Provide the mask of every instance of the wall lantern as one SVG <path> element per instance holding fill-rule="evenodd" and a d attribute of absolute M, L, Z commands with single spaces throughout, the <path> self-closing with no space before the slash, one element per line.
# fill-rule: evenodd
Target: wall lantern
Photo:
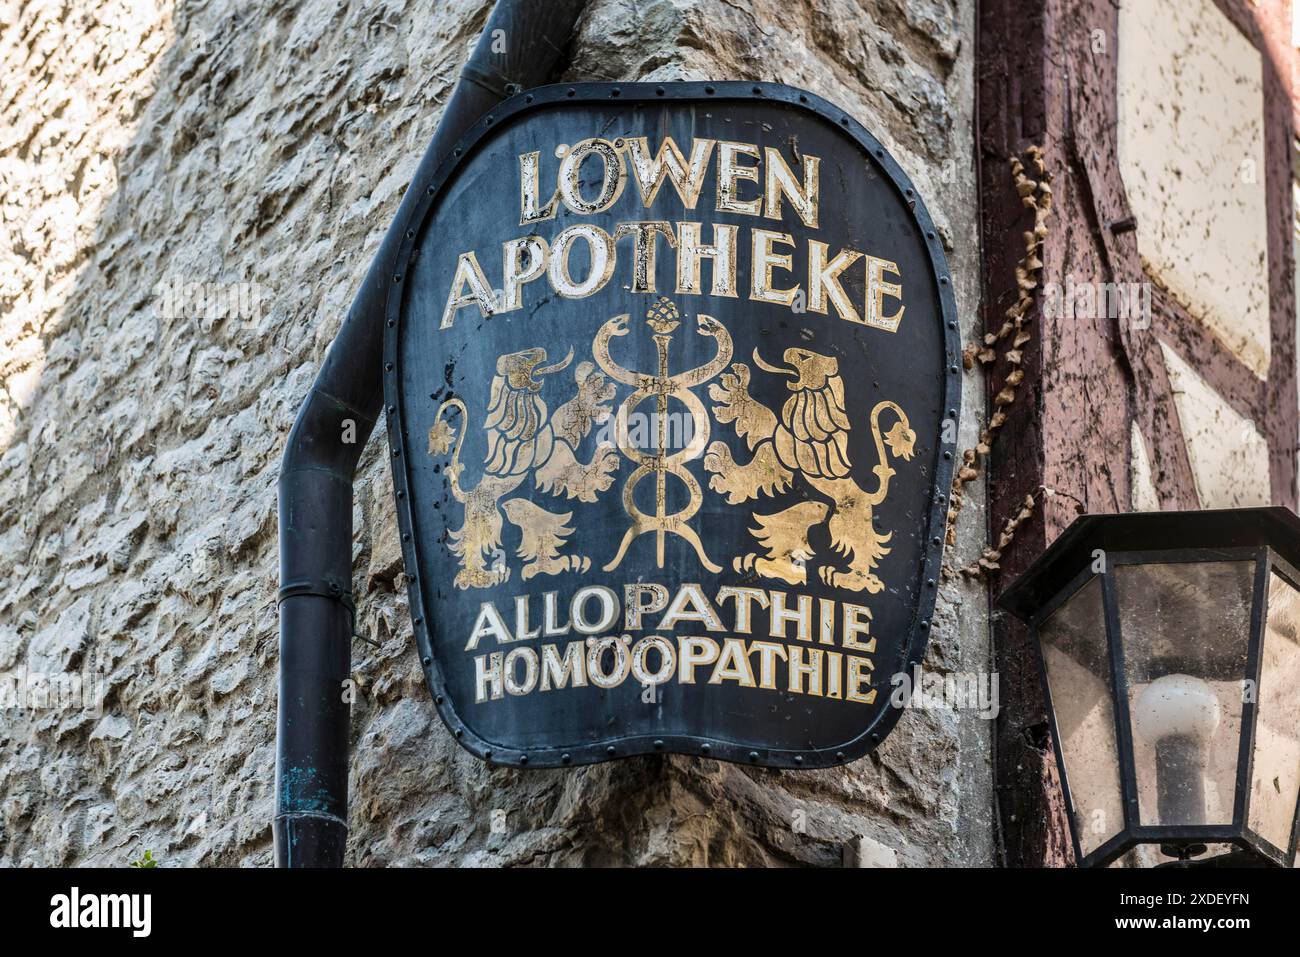
<path fill-rule="evenodd" d="M 1077 860 L 1082 867 L 1105 866 L 1138 845 L 1153 845 L 1175 865 L 1247 866 L 1264 863 L 1291 867 L 1296 856 L 1300 753 L 1300 519 L 1285 507 L 1081 516 L 1003 595 L 998 604 L 1024 621 L 1036 637 L 1057 761 Z"/>

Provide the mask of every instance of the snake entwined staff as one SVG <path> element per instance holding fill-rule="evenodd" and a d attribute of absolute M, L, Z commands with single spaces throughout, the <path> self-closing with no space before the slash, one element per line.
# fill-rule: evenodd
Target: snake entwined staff
<path fill-rule="evenodd" d="M 715 338 L 718 351 L 711 362 L 675 375 L 669 375 L 669 349 L 673 333 L 679 326 L 677 306 L 664 297 L 647 314 L 647 324 L 652 328 L 658 359 L 655 374 L 633 372 L 616 363 L 609 354 L 610 339 L 629 334 L 627 314 L 616 316 L 604 324 L 593 342 L 593 357 L 608 376 L 635 389 L 619 406 L 616 415 L 615 440 L 620 451 L 638 465 L 623 487 L 623 504 L 632 521 L 614 558 L 602 568 L 607 572 L 619 567 L 632 541 L 646 532 L 656 532 L 656 567 L 664 567 L 666 534 L 676 534 L 693 546 L 702 565 L 713 573 L 722 569 L 708 558 L 697 532 L 687 524 L 700 508 L 703 498 L 701 486 L 685 465 L 702 454 L 709 440 L 709 416 L 701 400 L 690 390 L 708 381 L 729 365 L 733 352 L 731 336 L 722 325 L 709 316 L 697 315 L 697 333 Z M 654 398 L 658 417 L 655 453 L 645 453 L 628 439 L 628 417 L 642 402 Z M 669 398 L 675 398 L 687 406 L 693 421 L 692 435 L 682 449 L 669 453 L 667 438 Z M 635 488 L 652 473 L 655 477 L 655 514 L 646 514 L 634 502 Z M 684 482 L 690 499 L 679 511 L 667 513 L 667 481 L 669 474 Z"/>

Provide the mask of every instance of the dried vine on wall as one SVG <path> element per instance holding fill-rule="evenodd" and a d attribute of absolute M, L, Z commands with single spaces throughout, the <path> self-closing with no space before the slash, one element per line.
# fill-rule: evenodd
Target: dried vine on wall
<path fill-rule="evenodd" d="M 1017 301 L 1006 311 L 1003 325 L 995 332 L 986 333 L 980 342 L 969 344 L 963 352 L 963 365 L 967 371 L 996 363 L 999 357 L 998 344 L 1010 342 L 1001 356 L 1011 368 L 993 401 L 994 410 L 975 447 L 965 450 L 952 485 L 945 540 L 949 546 L 956 542 L 955 524 L 964 502 L 964 486 L 979 476 L 981 466 L 1007 417 L 1006 409 L 1015 401 L 1017 388 L 1023 380 L 1023 346 L 1032 338 L 1026 327 L 1043 266 L 1039 255 L 1048 232 L 1047 222 L 1052 208 L 1051 176 L 1046 169 L 1041 146 L 1032 145 L 1024 151 L 1037 178 L 1030 176 L 1021 157 L 1011 157 L 1010 164 L 1014 184 L 1023 204 L 1034 211 L 1034 227 L 1024 233 L 1025 253 L 1016 267 Z M 1051 491 L 1041 488 L 1027 496 L 1019 512 L 1005 524 L 995 547 L 986 546 L 979 559 L 957 572 L 945 565 L 944 576 L 981 577 L 998 569 L 1002 552 L 1011 542 L 1017 528 L 1032 515 L 1037 495 Z"/>

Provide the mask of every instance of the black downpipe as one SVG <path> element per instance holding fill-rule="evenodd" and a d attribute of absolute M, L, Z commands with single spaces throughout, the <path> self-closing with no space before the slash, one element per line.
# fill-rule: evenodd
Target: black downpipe
<path fill-rule="evenodd" d="M 483 114 L 513 93 L 550 81 L 586 0 L 498 0 L 452 95 L 428 147 L 290 433 L 279 478 L 280 586 L 280 659 L 276 770 L 276 812 L 273 825 L 276 865 L 283 867 L 342 866 L 347 832 L 348 743 L 350 709 L 343 684 L 350 676 L 350 648 L 355 627 L 351 585 L 353 482 L 358 461 L 382 408 L 381 375 L 383 320 L 400 230 L 412 206 L 457 140 Z"/>

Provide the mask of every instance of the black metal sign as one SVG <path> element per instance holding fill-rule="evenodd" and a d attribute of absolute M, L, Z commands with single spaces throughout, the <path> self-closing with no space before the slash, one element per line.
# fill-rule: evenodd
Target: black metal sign
<path fill-rule="evenodd" d="M 551 87 L 516 96 L 470 131 L 412 216 L 392 279 L 384 359 L 389 431 L 416 640 L 440 714 L 463 746 L 494 763 L 548 767 L 665 750 L 786 768 L 835 765 L 868 752 L 898 719 L 890 679 L 920 660 L 933 610 L 952 461 L 959 395 L 955 309 L 942 248 L 922 203 L 891 156 L 854 120 L 812 95 L 778 85 L 682 83 Z"/>

